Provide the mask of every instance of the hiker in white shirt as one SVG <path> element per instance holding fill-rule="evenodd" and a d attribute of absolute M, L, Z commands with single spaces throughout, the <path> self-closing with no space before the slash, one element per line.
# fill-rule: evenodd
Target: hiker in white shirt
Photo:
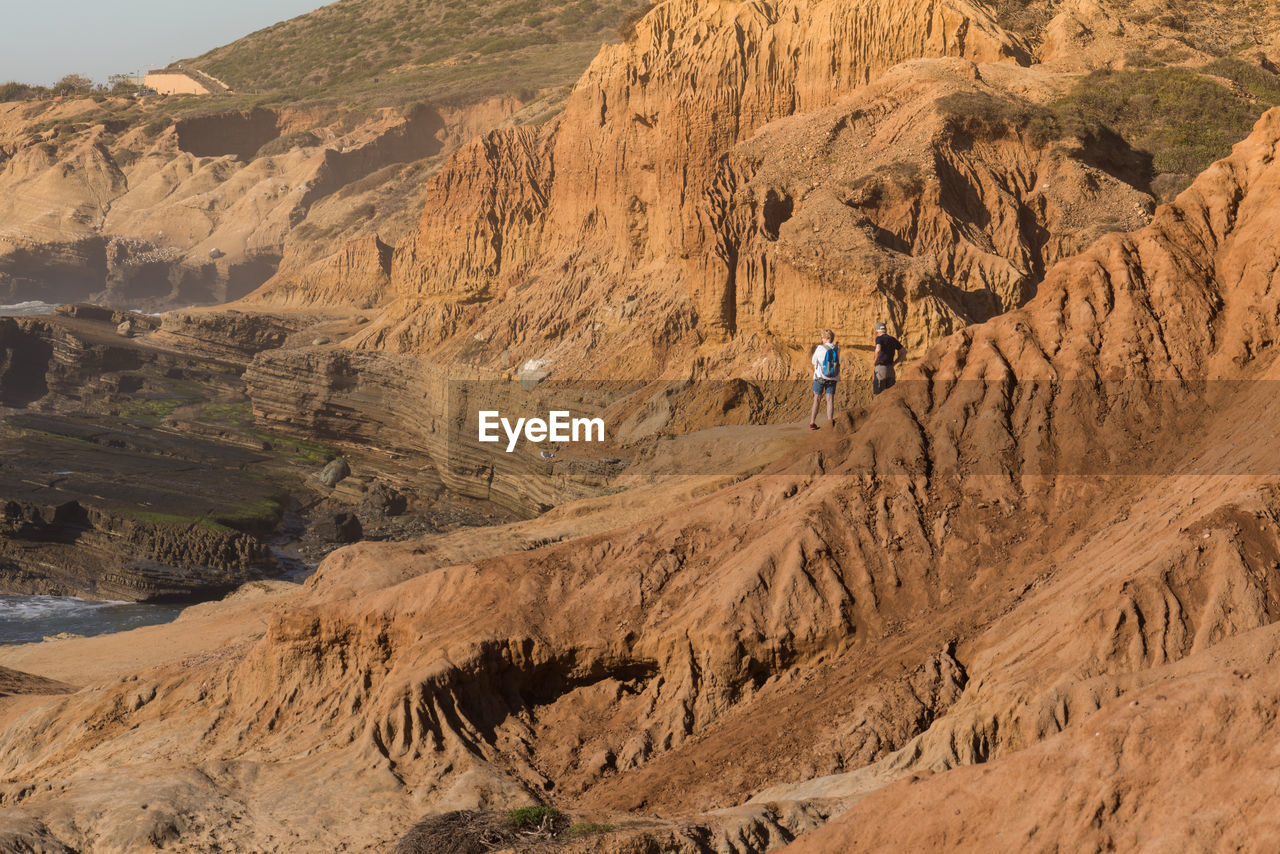
<path fill-rule="evenodd" d="M 834 332 L 828 328 L 821 332 L 822 342 L 815 350 L 811 360 L 814 370 L 813 390 L 814 394 L 811 413 L 810 430 L 818 430 L 817 417 L 821 399 L 825 394 L 828 421 L 834 425 L 834 394 L 839 377 L 840 369 L 839 349 L 835 342 Z"/>

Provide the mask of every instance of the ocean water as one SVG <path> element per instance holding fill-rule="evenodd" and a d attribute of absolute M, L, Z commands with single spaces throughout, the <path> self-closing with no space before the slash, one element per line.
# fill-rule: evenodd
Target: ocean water
<path fill-rule="evenodd" d="M 89 636 L 129 630 L 133 628 L 169 622 L 176 618 L 184 606 L 110 602 L 93 602 L 72 598 L 48 596 L 0 595 L 0 645 L 39 642 L 46 636 L 65 632 Z"/>
<path fill-rule="evenodd" d="M 174 605 L 150 605 L 116 602 L 92 602 L 72 598 L 45 596 L 0 595 L 0 645 L 39 642 L 43 637 L 64 632 L 85 635 L 97 635 L 172 621 L 183 607 Z M 48 314 L 54 310 L 55 304 L 38 301 L 28 301 L 17 304 L 0 305 L 0 316 L 14 316 Z"/>
<path fill-rule="evenodd" d="M 27 301 L 11 305 L 0 305 L 0 316 L 40 315 L 52 313 L 56 305 L 39 301 Z"/>

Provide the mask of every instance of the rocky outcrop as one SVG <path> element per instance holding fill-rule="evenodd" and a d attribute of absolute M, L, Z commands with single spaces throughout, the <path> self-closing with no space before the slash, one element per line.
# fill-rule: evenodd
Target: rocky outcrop
<path fill-rule="evenodd" d="M 23 325 L 12 319 L 0 319 L 0 402 L 7 406 L 24 406 L 43 398 L 48 392 L 47 370 L 52 357 L 52 347 L 49 342 L 27 332 Z"/>
<path fill-rule="evenodd" d="M 530 446 L 517 454 L 492 454 L 463 431 L 472 431 L 476 410 L 531 405 L 514 383 L 460 381 L 452 371 L 424 365 L 410 357 L 350 351 L 326 345 L 264 352 L 255 358 L 244 375 L 256 417 L 264 426 L 289 434 L 352 443 L 394 459 L 415 460 L 413 469 L 402 474 L 404 485 L 418 491 L 437 484 L 457 495 L 489 501 L 525 516 L 540 512 L 565 501 L 599 493 L 608 487 L 620 470 L 588 460 L 579 465 L 552 464 Z"/>
<path fill-rule="evenodd" d="M 404 248 L 393 264 L 393 293 L 422 300 L 444 297 L 463 303 L 492 298 L 506 292 L 536 257 L 548 201 L 553 155 L 546 134 L 530 127 L 497 132 L 471 145 L 453 159 L 448 170 L 430 183 L 417 239 Z"/>
<path fill-rule="evenodd" d="M 66 242 L 44 243 L 20 237 L 7 242 L 0 265 L 0 297 L 7 306 L 33 300 L 48 301 L 52 303 L 83 299 L 101 288 L 106 278 L 108 265 L 103 240 L 95 235 Z"/>
<path fill-rule="evenodd" d="M 1017 308 L 1033 297 L 1047 267 L 1091 244 L 1105 229 L 1127 231 L 1147 223 L 1152 202 L 1123 179 L 1084 162 L 1081 140 L 1058 140 L 1034 124 L 1037 107 L 1007 92 L 1013 80 L 1033 81 L 1036 74 L 957 61 L 907 62 L 841 105 L 769 125 L 722 160 L 714 191 L 707 193 L 702 211 L 706 251 L 699 280 L 723 283 L 714 316 L 701 315 L 736 337 L 767 336 L 801 344 L 823 325 L 845 323 L 860 338 L 878 318 L 892 322 L 910 348 L 924 347 L 945 334 Z"/>
<path fill-rule="evenodd" d="M 501 130 L 462 149 L 429 184 L 418 233 L 388 256 L 371 237 L 298 274 L 281 275 L 244 302 L 255 311 L 348 306 L 374 309 L 372 319 L 339 344 L 359 356 L 325 356 L 285 348 L 260 354 L 249 375 L 257 413 L 285 429 L 363 436 L 382 448 L 398 443 L 428 449 L 443 480 L 466 494 L 489 493 L 527 512 L 543 506 L 544 498 L 530 504 L 524 469 L 510 485 L 484 457 L 450 460 L 439 430 L 423 426 L 449 420 L 446 383 L 466 378 L 497 387 L 531 364 L 555 378 L 621 381 L 668 376 L 702 381 L 737 377 L 775 389 L 752 411 L 758 420 L 800 408 L 808 362 L 813 331 L 831 324 L 857 337 L 879 319 L 891 320 L 912 349 L 1020 305 L 1034 295 L 1047 267 L 1108 231 L 1139 227 L 1149 220 L 1151 201 L 1125 180 L 1087 162 L 1086 141 L 1022 127 L 1040 109 L 1017 93 L 1048 84 L 1040 73 L 1011 63 L 978 64 L 962 59 L 919 60 L 884 73 L 873 56 L 864 75 L 884 75 L 832 105 L 764 124 L 778 112 L 835 101 L 845 78 L 835 73 L 820 96 L 802 60 L 759 67 L 739 81 L 733 46 L 701 36 L 722 13 L 675 6 L 655 18 L 647 39 L 671 27 L 686 65 L 709 77 L 692 83 L 640 72 L 653 58 L 641 42 L 609 55 L 630 71 L 608 83 L 615 103 L 644 89 L 652 110 L 679 110 L 679 86 L 713 93 L 712 115 L 738 110 L 756 86 L 791 93 L 747 110 L 758 119 L 729 132 L 694 122 L 673 125 L 684 133 L 716 136 L 677 142 L 634 120 L 624 137 L 593 132 L 592 152 L 568 151 L 578 113 L 600 112 L 593 93 L 605 83 L 589 75 L 555 126 Z M 641 440 L 661 429 L 695 429 L 725 422 L 719 384 L 688 394 L 676 413 L 628 436 Z M 648 193 L 632 214 L 632 237 L 602 232 L 626 193 Z M 714 153 L 681 193 L 666 192 L 692 145 Z M 1017 55 L 1015 44 L 973 36 L 956 51 Z M 665 236 L 636 256 L 633 239 L 660 219 Z M 755 38 L 796 38 L 785 15 Z M 318 417 L 317 396 L 342 417 L 341 431 Z M 831 10 L 805 8 L 804 26 L 825 27 Z M 415 376 L 433 377 L 437 394 L 404 382 Z M 622 409 L 639 410 L 654 391 L 643 389 Z M 850 37 L 870 41 L 879 32 L 873 25 Z M 626 151 L 627 167 L 606 178 L 620 155 Z M 944 39 L 924 52 L 944 52 L 956 46 Z M 579 210 L 582 222 L 567 223 L 570 209 Z M 571 195 L 562 186 L 590 187 Z"/>
<path fill-rule="evenodd" d="M 196 355 L 206 355 L 216 358 L 227 358 L 245 367 L 257 353 L 282 347 L 291 336 L 304 330 L 315 322 L 305 318 L 231 310 L 213 312 L 191 310 L 167 312 L 162 318 L 160 328 L 151 339 L 156 344 Z"/>
<path fill-rule="evenodd" d="M 251 534 L 230 529 L 212 520 L 201 524 L 159 524 L 122 517 L 95 507 L 86 508 L 73 500 L 54 506 L 7 500 L 0 507 L 0 588 L 7 593 L 89 596 L 103 600 L 153 602 L 202 601 L 230 592 L 248 581 L 274 576 L 281 571 L 266 545 Z M 48 560 L 56 554 L 58 567 L 52 571 Z M 7 482 L 11 473 L 5 470 L 2 477 Z"/>
<path fill-rule="evenodd" d="M 199 265 L 184 262 L 181 252 L 171 247 L 162 247 L 149 240 L 118 238 L 110 239 L 105 248 L 106 266 L 105 291 L 93 293 L 93 298 L 101 304 L 134 306 L 164 304 L 172 302 L 209 302 L 225 288 L 226 282 L 221 280 L 216 266 L 211 263 Z"/>
<path fill-rule="evenodd" d="M 49 394 L 80 401 L 87 400 L 113 374 L 138 370 L 150 361 L 152 369 L 163 370 L 170 366 L 163 357 L 155 361 L 129 341 L 130 335 L 150 331 L 158 325 L 154 318 L 82 304 L 60 306 L 55 317 L 27 317 L 0 320 L 7 332 L 8 371 L 0 372 L 0 394 L 12 405 L 34 404 Z"/>

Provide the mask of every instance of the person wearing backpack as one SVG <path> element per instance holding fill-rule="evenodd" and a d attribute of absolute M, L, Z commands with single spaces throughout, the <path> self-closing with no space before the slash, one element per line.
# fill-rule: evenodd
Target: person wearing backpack
<path fill-rule="evenodd" d="M 825 329 L 822 333 L 822 341 L 815 350 L 811 360 L 814 370 L 813 390 L 814 394 L 811 413 L 810 430 L 819 430 L 816 422 L 821 399 L 825 394 L 828 419 L 834 425 L 834 394 L 840 373 L 840 349 L 835 343 L 835 336 L 833 330 Z"/>
<path fill-rule="evenodd" d="M 875 324 L 874 338 L 875 344 L 873 362 L 873 397 L 893 386 L 896 381 L 895 365 L 900 364 L 905 360 L 906 348 L 894 337 L 888 334 L 886 325 L 883 321 Z"/>

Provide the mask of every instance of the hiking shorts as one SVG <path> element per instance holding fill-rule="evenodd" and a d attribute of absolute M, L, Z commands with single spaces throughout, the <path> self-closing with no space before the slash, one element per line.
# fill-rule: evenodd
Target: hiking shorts
<path fill-rule="evenodd" d="M 893 365 L 874 365 L 873 390 L 873 395 L 877 395 L 891 387 L 895 384 L 896 380 L 895 370 Z"/>
<path fill-rule="evenodd" d="M 834 395 L 838 380 L 832 379 L 815 379 L 813 382 L 813 391 L 815 395 Z"/>

